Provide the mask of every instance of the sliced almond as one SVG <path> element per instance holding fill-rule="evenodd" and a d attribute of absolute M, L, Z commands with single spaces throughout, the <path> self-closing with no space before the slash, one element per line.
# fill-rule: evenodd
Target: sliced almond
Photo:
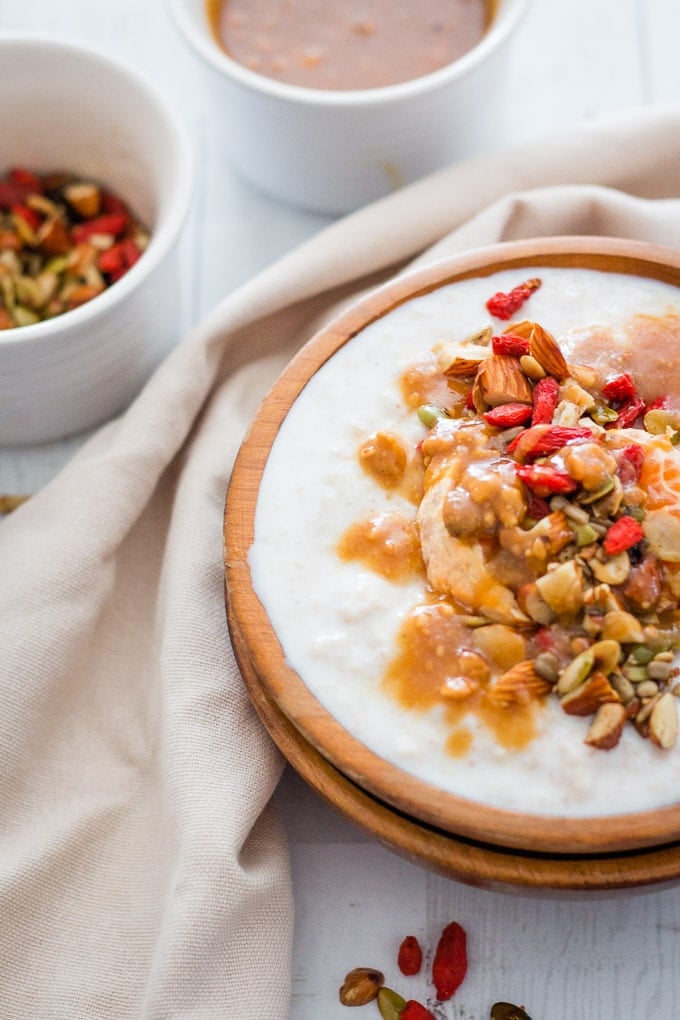
<path fill-rule="evenodd" d="M 584 742 L 590 746 L 604 750 L 608 750 L 614 747 L 618 743 L 626 721 L 626 710 L 622 704 L 615 702 L 607 702 L 599 707 L 586 735 Z"/>
<path fill-rule="evenodd" d="M 605 675 L 595 670 L 585 682 L 561 699 L 561 705 L 566 714 L 583 716 L 592 715 L 603 704 L 610 702 L 620 702 L 620 697 L 612 687 Z"/>
<path fill-rule="evenodd" d="M 546 372 L 559 380 L 563 380 L 569 376 L 569 367 L 554 337 L 538 323 L 534 323 L 529 339 L 530 347 L 530 355 L 536 359 Z"/>
<path fill-rule="evenodd" d="M 533 661 L 529 660 L 523 660 L 501 675 L 488 691 L 489 698 L 495 703 L 504 707 L 509 707 L 514 704 L 520 704 L 545 697 L 552 688 L 552 684 L 536 672 Z"/>
<path fill-rule="evenodd" d="M 666 692 L 655 702 L 649 718 L 649 737 L 656 745 L 664 749 L 668 749 L 674 745 L 678 734 L 678 718 L 676 704 L 671 692 Z"/>

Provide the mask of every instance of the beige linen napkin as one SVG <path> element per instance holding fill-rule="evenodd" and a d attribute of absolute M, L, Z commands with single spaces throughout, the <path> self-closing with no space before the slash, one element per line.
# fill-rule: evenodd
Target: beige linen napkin
<path fill-rule="evenodd" d="M 0 726 L 0 1015 L 4 1018 L 187 1017 L 283 1020 L 289 1011 L 292 904 L 286 851 L 279 824 L 268 804 L 282 765 L 249 704 L 231 654 L 224 617 L 221 535 L 225 489 L 238 444 L 261 397 L 279 369 L 337 303 L 417 256 L 427 259 L 502 239 L 559 233 L 617 234 L 680 246 L 680 112 L 670 110 L 636 113 L 575 131 L 568 136 L 450 168 L 330 227 L 227 298 L 164 363 L 126 415 L 102 429 L 46 488 L 0 525 L 0 621 L 2 654 Z"/>

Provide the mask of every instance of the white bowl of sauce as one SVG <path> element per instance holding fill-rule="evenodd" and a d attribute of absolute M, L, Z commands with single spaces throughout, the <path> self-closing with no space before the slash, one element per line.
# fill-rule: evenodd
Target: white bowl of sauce
<path fill-rule="evenodd" d="M 317 0 L 261 0 L 253 5 L 240 0 L 169 0 L 177 26 L 208 69 L 215 130 L 223 139 L 224 149 L 236 169 L 267 193 L 297 205 L 328 213 L 348 212 L 457 159 L 479 153 L 490 146 L 498 119 L 507 46 L 529 0 L 425 0 L 407 5 L 384 2 L 327 4 Z"/>
<path fill-rule="evenodd" d="M 382 287 L 339 317 L 304 347 L 266 397 L 239 455 L 228 494 L 225 525 L 228 613 L 234 645 L 256 703 L 263 690 L 310 745 L 344 775 L 383 803 L 438 829 L 491 844 L 544 853 L 610 853 L 673 842 L 680 835 L 680 749 L 677 688 L 678 606 L 680 465 L 673 423 L 680 422 L 680 256 L 674 252 L 620 240 L 565 238 L 502 245 L 436 264 Z M 561 386 L 548 423 L 518 425 L 524 453 L 498 452 L 498 471 L 512 468 L 497 501 L 485 454 L 474 445 L 478 425 L 496 450 L 517 438 L 497 424 L 488 432 L 466 403 L 472 377 L 492 353 L 491 341 L 463 344 L 473 371 L 441 378 L 440 341 L 465 341 L 489 325 L 500 336 L 509 326 L 487 310 L 487 299 L 531 279 L 542 281 L 512 319 L 542 324 L 567 355 L 568 373 L 544 359 L 549 385 L 528 361 L 529 389 L 500 404 L 508 414 L 526 403 L 538 419 L 543 395 Z M 443 583 L 433 572 L 426 503 L 448 469 L 435 458 L 455 440 L 453 463 L 471 460 L 442 511 L 447 533 L 433 537 L 449 551 L 452 565 Z M 369 447 L 380 434 L 395 437 L 409 455 L 395 487 L 378 480 Z M 457 409 L 443 415 L 444 431 L 415 412 L 426 390 L 431 404 L 453 401 Z M 527 660 L 533 665 L 517 699 L 499 681 Z M 376 542 L 353 551 L 346 540 L 365 522 L 374 522 Z M 379 543 L 379 526 L 389 518 L 403 524 L 400 544 Z M 552 504 L 557 489 L 543 490 L 545 472 L 569 484 L 563 508 Z M 552 612 L 527 599 L 525 567 L 531 571 Z M 558 452 L 528 450 L 539 434 L 568 444 Z M 601 741 L 597 716 L 621 722 L 615 740 Z M 542 563 L 542 520 L 559 544 Z M 410 559 L 409 534 L 418 536 L 427 571 Z M 547 648 L 561 663 L 544 684 Z M 490 491 L 459 510 L 478 482 Z M 637 397 L 618 392 L 629 375 L 638 385 Z M 462 674 L 477 685 L 465 694 L 454 688 Z M 481 533 L 471 518 L 493 510 Z M 473 672 L 459 658 L 477 648 Z M 570 569 L 580 574 L 576 586 L 561 585 Z M 487 567 L 479 572 L 471 558 L 479 550 Z M 575 704 L 587 686 L 592 704 Z M 545 582 L 560 576 L 560 596 Z"/>

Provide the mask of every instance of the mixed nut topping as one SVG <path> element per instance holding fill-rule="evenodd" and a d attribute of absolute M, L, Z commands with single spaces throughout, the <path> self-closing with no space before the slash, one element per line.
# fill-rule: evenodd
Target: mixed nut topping
<path fill-rule="evenodd" d="M 75 308 L 94 298 L 119 279 L 136 263 L 149 242 L 149 232 L 136 219 L 122 200 L 96 182 L 65 173 L 39 175 L 28 169 L 16 167 L 9 170 L 0 180 L 0 329 L 10 329 L 48 319 Z"/>
<path fill-rule="evenodd" d="M 441 700 L 461 707 L 514 711 L 552 695 L 566 713 L 590 719 L 583 739 L 594 748 L 609 750 L 617 744 L 627 723 L 663 750 L 674 746 L 678 731 L 675 655 L 680 643 L 680 413 L 666 396 L 645 403 L 628 372 L 604 378 L 587 365 L 568 364 L 555 338 L 541 324 L 528 320 L 515 321 L 497 333 L 488 325 L 462 344 L 444 341 L 435 346 L 428 368 L 407 373 L 410 401 L 428 431 L 417 448 L 424 475 L 416 522 L 431 602 L 428 618 L 419 606 L 414 632 L 424 648 L 424 628 L 430 627 L 436 692 Z M 495 319 L 509 320 L 541 285 L 536 278 L 488 301 L 487 309 Z M 371 442 L 372 463 L 390 463 L 390 489 L 399 484 L 395 474 L 407 458 L 393 456 L 394 438 L 378 432 Z"/>

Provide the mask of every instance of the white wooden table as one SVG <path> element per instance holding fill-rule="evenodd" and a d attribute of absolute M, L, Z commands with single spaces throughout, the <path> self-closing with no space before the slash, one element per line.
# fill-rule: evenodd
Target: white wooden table
<path fill-rule="evenodd" d="M 581 901 L 499 895 L 459 885 L 403 861 L 370 840 L 328 808 L 292 773 L 287 772 L 276 796 L 290 836 L 297 911 L 294 955 L 292 1020 L 347 1020 L 347 1010 L 337 1003 L 337 987 L 348 968 L 369 964 L 385 969 L 389 981 L 398 981 L 393 955 L 401 934 L 414 933 L 430 944 L 445 923 L 456 918 L 468 929 L 471 964 L 467 980 L 441 1017 L 484 1020 L 496 999 L 525 1003 L 534 1020 L 671 1020 L 680 1016 L 680 890 Z M 0 0 L 0 31 L 56 35 L 90 43 L 140 67 L 173 102 L 186 121 L 193 141 L 198 173 L 194 209 L 184 243 L 185 303 L 178 338 L 232 289 L 328 223 L 328 219 L 283 206 L 257 193 L 233 174 L 215 147 L 197 66 L 178 39 L 161 0 Z M 673 0 L 535 0 L 514 47 L 505 115 L 499 122 L 499 144 L 548 137 L 559 128 L 637 105 L 680 102 L 680 4 Z M 78 446 L 83 437 L 40 448 L 0 451 L 0 492 L 31 492 L 46 482 Z M 412 984 L 408 994 L 425 996 L 426 988 Z"/>

